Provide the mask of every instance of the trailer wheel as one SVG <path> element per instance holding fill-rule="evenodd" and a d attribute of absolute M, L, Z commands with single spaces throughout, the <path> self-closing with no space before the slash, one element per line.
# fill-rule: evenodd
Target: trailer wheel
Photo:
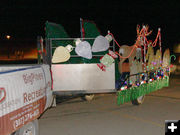
<path fill-rule="evenodd" d="M 141 96 L 139 97 L 135 100 L 132 100 L 132 104 L 134 105 L 138 105 L 142 104 L 145 98 L 145 96 Z"/>
<path fill-rule="evenodd" d="M 39 131 L 38 120 L 33 120 L 35 121 L 29 122 L 29 123 L 25 125 L 17 131 L 16 131 L 14 135 L 39 135 Z"/>
<path fill-rule="evenodd" d="M 93 94 L 89 94 L 81 96 L 81 99 L 85 101 L 92 101 L 95 95 Z"/>

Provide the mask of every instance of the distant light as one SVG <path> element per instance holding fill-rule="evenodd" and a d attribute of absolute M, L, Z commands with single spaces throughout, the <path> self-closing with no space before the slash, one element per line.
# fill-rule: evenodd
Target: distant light
<path fill-rule="evenodd" d="M 10 35 L 6 35 L 6 37 L 8 40 L 12 37 Z"/>

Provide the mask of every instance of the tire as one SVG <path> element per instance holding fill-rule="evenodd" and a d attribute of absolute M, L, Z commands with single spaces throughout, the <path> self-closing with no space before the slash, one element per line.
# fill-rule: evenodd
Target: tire
<path fill-rule="evenodd" d="M 89 95 L 85 95 L 81 96 L 81 99 L 85 101 L 92 101 L 95 95 L 93 94 L 87 94 Z"/>
<path fill-rule="evenodd" d="M 145 98 L 145 96 L 141 96 L 139 97 L 135 100 L 132 100 L 132 104 L 135 105 L 139 105 L 143 103 Z"/>
<path fill-rule="evenodd" d="M 13 134 L 14 135 L 39 135 L 39 129 L 38 120 L 33 120 L 35 121 L 29 122 L 29 123 L 25 125 Z"/>

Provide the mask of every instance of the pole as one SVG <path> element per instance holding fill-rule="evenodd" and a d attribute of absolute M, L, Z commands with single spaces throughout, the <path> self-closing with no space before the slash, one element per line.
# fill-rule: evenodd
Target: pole
<path fill-rule="evenodd" d="M 38 64 L 42 63 L 41 62 L 41 54 L 40 53 L 41 49 L 41 45 L 40 41 L 41 37 L 39 35 L 37 38 L 37 54 Z"/>
<path fill-rule="evenodd" d="M 161 42 L 161 28 L 158 28 L 159 39 L 159 43 L 161 55 L 162 55 L 162 51 Z M 162 59 L 162 56 L 161 57 Z"/>
<path fill-rule="evenodd" d="M 83 19 L 81 17 L 80 19 L 80 30 L 81 38 L 83 38 L 82 27 L 82 23 Z"/>
<path fill-rule="evenodd" d="M 143 26 L 143 38 L 144 52 L 144 71 L 146 68 L 146 46 L 145 41 L 146 43 L 145 36 L 145 31 L 146 33 L 145 29 L 146 30 L 145 28 L 147 27 Z"/>

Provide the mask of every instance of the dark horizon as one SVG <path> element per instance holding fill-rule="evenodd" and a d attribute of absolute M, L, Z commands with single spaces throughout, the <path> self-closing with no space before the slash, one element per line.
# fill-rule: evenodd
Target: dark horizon
<path fill-rule="evenodd" d="M 180 43 L 180 25 L 180 2 L 175 0 L 167 2 L 161 1 L 154 1 L 156 0 L 139 2 L 126 0 L 127 1 L 97 1 L 93 0 L 85 2 L 75 2 L 63 1 L 59 2 L 43 0 L 35 1 L 17 1 L 14 0 L 6 2 L 2 2 L 0 6 L 0 36 L 1 40 L 8 34 L 12 36 L 12 38 L 17 39 L 31 39 L 35 41 L 38 35 L 45 36 L 44 27 L 46 21 L 54 22 L 62 25 L 71 37 L 80 37 L 80 18 L 94 21 L 104 37 L 109 29 L 113 33 L 116 39 L 121 45 L 125 44 L 130 45 L 134 44 L 136 37 L 136 28 L 137 24 L 148 24 L 153 31 L 153 33 L 148 39 L 154 40 L 156 36 L 159 27 L 161 28 L 162 42 L 163 47 L 172 49 L 173 45 Z"/>

